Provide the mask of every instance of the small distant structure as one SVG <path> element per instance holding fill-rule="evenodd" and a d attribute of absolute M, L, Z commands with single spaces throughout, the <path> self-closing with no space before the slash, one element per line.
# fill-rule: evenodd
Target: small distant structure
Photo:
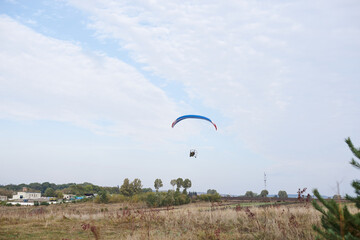
<path fill-rule="evenodd" d="M 74 200 L 76 196 L 77 195 L 71 194 L 64 194 L 63 197 L 63 199 L 70 200 Z"/>
<path fill-rule="evenodd" d="M 85 193 L 84 196 L 85 194 L 85 198 L 93 198 L 96 196 L 92 193 Z"/>
<path fill-rule="evenodd" d="M 24 200 L 37 199 L 41 198 L 41 193 L 27 192 L 18 192 L 15 196 L 14 194 L 12 200 Z"/>
<path fill-rule="evenodd" d="M 7 196 L 0 196 L 0 201 L 7 201 Z"/>

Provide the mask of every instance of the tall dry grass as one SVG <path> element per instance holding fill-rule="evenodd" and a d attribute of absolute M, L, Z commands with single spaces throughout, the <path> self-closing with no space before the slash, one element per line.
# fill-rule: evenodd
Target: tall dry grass
<path fill-rule="evenodd" d="M 232 207 L 216 206 L 206 203 L 194 204 L 168 209 L 150 209 L 141 204 L 108 204 L 104 205 L 89 203 L 81 204 L 66 204 L 41 207 L 0 207 L 0 239 L 315 239 L 315 234 L 312 228 L 313 224 L 320 225 L 320 215 L 310 204 L 292 205 L 286 206 L 259 208 L 255 207 Z"/>

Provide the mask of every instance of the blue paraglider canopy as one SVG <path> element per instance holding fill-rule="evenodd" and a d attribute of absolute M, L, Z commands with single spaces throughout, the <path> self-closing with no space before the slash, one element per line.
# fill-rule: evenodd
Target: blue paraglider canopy
<path fill-rule="evenodd" d="M 197 115 L 185 115 L 183 116 L 182 116 L 176 119 L 172 124 L 172 128 L 179 122 L 186 119 L 199 119 L 209 121 L 211 123 L 212 123 L 216 130 L 217 130 L 217 128 L 216 124 L 212 122 L 209 118 L 203 116 Z"/>

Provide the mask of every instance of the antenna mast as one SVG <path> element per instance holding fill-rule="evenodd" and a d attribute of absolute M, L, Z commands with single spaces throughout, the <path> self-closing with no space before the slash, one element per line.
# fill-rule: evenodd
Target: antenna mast
<path fill-rule="evenodd" d="M 264 171 L 264 186 L 266 191 L 267 189 L 266 181 L 267 181 L 266 177 L 266 173 Z"/>

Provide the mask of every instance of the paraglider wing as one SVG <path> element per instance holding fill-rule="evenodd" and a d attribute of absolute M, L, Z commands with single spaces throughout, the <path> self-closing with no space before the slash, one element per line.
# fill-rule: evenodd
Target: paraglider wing
<path fill-rule="evenodd" d="M 217 130 L 217 128 L 216 124 L 212 122 L 209 118 L 203 116 L 197 115 L 185 115 L 183 116 L 182 116 L 176 119 L 172 124 L 172 128 L 179 122 L 186 119 L 192 119 L 190 118 L 196 119 L 200 119 L 208 121 L 213 124 L 216 130 Z"/>

